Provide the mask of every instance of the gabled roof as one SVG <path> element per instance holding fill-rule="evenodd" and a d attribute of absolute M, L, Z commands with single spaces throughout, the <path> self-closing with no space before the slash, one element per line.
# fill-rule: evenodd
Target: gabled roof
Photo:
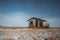
<path fill-rule="evenodd" d="M 28 21 L 32 19 L 33 19 L 45 22 L 47 21 L 45 20 L 34 17 L 33 17 L 28 20 Z"/>

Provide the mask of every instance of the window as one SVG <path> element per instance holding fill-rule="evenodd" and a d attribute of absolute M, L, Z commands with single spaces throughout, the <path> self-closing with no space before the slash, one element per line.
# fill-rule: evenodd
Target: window
<path fill-rule="evenodd" d="M 48 40 L 46 37 L 44 40 Z"/>
<path fill-rule="evenodd" d="M 33 21 L 30 21 L 30 24 L 33 25 Z"/>

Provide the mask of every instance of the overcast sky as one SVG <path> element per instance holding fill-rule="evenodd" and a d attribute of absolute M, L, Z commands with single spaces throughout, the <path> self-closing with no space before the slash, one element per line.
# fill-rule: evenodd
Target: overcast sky
<path fill-rule="evenodd" d="M 60 0 L 0 0 L 0 26 L 3 26 L 1 25 L 6 26 L 27 26 L 28 24 L 27 20 L 32 17 L 36 17 L 41 18 L 47 20 L 50 24 L 51 27 L 60 27 Z"/>

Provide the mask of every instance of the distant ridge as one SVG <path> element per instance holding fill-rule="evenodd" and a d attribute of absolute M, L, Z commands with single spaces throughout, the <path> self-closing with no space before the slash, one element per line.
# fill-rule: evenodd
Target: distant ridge
<path fill-rule="evenodd" d="M 53 27 L 53 29 L 60 29 L 60 27 Z"/>
<path fill-rule="evenodd" d="M 29 28 L 29 27 L 21 27 L 21 26 L 0 26 L 0 28 L 4 28 L 4 29 L 7 28 L 8 29 L 8 28 L 11 28 L 11 29 L 18 29 L 19 28 L 19 29 L 22 29 L 22 28 Z M 60 27 L 52 27 L 50 29 L 60 29 Z M 48 28 L 49 29 L 49 28 Z"/>
<path fill-rule="evenodd" d="M 20 28 L 28 28 L 30 27 L 25 27 L 13 26 L 0 26 L 0 28 L 9 28 L 13 29 Z"/>

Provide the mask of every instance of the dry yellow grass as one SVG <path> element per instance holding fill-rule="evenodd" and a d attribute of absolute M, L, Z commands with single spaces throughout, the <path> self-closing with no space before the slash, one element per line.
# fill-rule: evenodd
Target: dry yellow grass
<path fill-rule="evenodd" d="M 37 28 L 22 28 L 23 29 L 15 28 L 14 30 L 13 28 L 11 29 L 11 28 L 5 28 L 5 29 L 4 28 L 0 28 L 0 35 L 12 36 L 12 35 L 16 35 L 20 33 L 27 32 L 29 35 L 34 35 L 35 33 L 38 33 L 38 32 L 43 34 L 52 34 L 53 35 L 53 38 L 55 40 L 56 39 L 56 37 L 59 37 L 60 38 L 60 34 L 57 35 L 56 36 L 54 35 L 54 33 L 60 33 L 60 29 L 37 29 Z M 14 40 L 10 38 L 7 38 L 3 40 Z M 55 36 L 55 37 L 54 36 Z M 51 39 L 51 38 L 50 38 Z"/>
<path fill-rule="evenodd" d="M 10 35 L 17 34 L 17 33 L 25 31 L 29 33 L 30 34 L 34 34 L 36 32 L 43 32 L 41 33 L 48 32 L 54 32 L 52 33 L 56 32 L 60 32 L 60 30 L 58 29 L 37 29 L 29 28 L 17 29 L 6 29 L 0 28 L 0 35 Z"/>

